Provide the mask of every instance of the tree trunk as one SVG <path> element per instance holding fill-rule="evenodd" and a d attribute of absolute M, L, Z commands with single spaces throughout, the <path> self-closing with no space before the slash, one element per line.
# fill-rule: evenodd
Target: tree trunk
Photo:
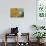
<path fill-rule="evenodd" d="M 40 46 L 40 39 L 37 39 L 37 45 Z"/>

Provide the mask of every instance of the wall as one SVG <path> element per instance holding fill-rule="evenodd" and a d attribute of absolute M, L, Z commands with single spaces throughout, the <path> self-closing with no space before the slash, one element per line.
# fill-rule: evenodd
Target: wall
<path fill-rule="evenodd" d="M 27 30 L 31 24 L 36 24 L 36 1 L 32 0 L 31 1 L 29 0 L 29 1 L 27 1 L 27 4 L 26 1 L 25 1 L 24 0 L 22 1 L 20 0 L 20 1 L 16 1 L 14 0 L 14 1 L 11 1 L 11 0 L 10 1 L 6 1 L 6 0 L 3 1 L 0 1 L 0 4 L 1 6 L 0 6 L 1 8 L 0 8 L 0 30 L 2 31 L 0 33 L 2 32 L 3 29 L 5 29 L 10 27 L 16 27 L 16 26 L 19 26 L 19 28 L 21 28 L 19 31 L 21 30 L 21 32 L 24 32 L 25 31 L 25 32 L 28 32 L 29 30 Z M 24 12 L 26 13 L 24 14 L 24 18 L 10 18 L 10 9 L 11 7 L 20 7 L 20 8 L 24 8 Z M 23 3 L 20 3 L 20 1 Z M 22 29 L 22 28 L 24 28 Z M 31 3 L 30 3 L 31 2 Z M 26 30 L 27 30 L 27 31 Z"/>
<path fill-rule="evenodd" d="M 19 27 L 19 32 L 30 32 L 30 36 L 32 36 L 32 32 L 33 32 L 31 28 L 29 27 L 33 24 L 36 24 L 36 0 L 26 0 L 28 1 L 24 0 L 0 0 L 0 34 L 4 34 L 2 33 L 6 32 L 7 29 L 13 27 L 17 27 L 15 26 Z M 24 18 L 11 18 L 10 15 L 10 8 L 11 8 L 14 7 L 24 8 Z"/>

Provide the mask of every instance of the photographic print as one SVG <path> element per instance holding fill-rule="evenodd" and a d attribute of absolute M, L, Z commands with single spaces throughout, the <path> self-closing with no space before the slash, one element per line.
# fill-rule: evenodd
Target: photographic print
<path fill-rule="evenodd" d="M 10 11 L 10 16 L 13 17 L 24 17 L 24 9 L 22 8 L 11 8 Z"/>

